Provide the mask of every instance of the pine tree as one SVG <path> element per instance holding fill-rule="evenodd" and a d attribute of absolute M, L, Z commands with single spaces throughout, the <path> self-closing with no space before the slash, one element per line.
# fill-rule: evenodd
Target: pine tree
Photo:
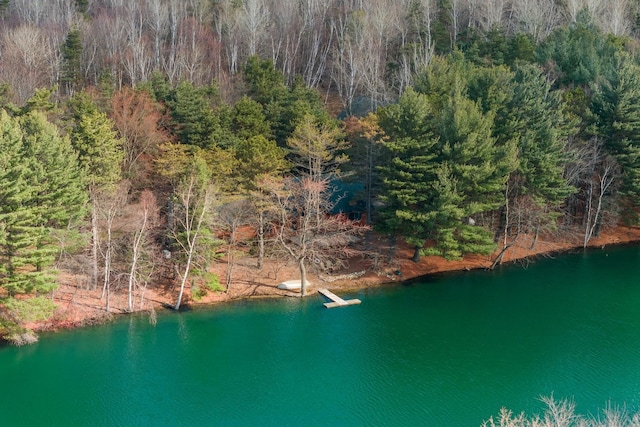
<path fill-rule="evenodd" d="M 437 248 L 442 250 L 442 254 L 447 257 L 457 257 L 465 253 L 490 253 L 495 247 L 490 230 L 481 225 L 475 216 L 498 209 L 504 201 L 502 195 L 509 175 L 515 167 L 515 144 L 498 145 L 493 133 L 493 113 L 483 114 L 476 103 L 459 95 L 453 97 L 440 115 L 436 132 L 440 138 L 440 162 L 446 167 L 439 172 L 440 186 L 456 196 L 443 198 L 434 208 L 443 222 L 436 225 L 434 232 Z M 442 235 L 440 230 L 454 230 L 450 233 Z M 451 213 L 448 217 L 442 214 L 443 211 Z M 458 201 L 457 207 L 451 204 L 454 200 Z M 457 247 L 450 239 L 458 242 Z M 442 248 L 441 242 L 447 242 Z"/>
<path fill-rule="evenodd" d="M 238 161 L 238 179 L 243 189 L 250 190 L 254 190 L 260 177 L 265 175 L 278 176 L 290 168 L 291 164 L 286 159 L 286 154 L 285 150 L 277 146 L 275 141 L 266 139 L 263 135 L 257 135 L 241 141 L 234 152 Z"/>
<path fill-rule="evenodd" d="M 173 92 L 168 103 L 170 109 L 172 121 L 172 127 L 175 133 L 183 144 L 191 145 L 203 148 L 210 148 L 220 143 L 222 131 L 219 118 L 215 113 L 211 105 L 209 97 L 209 90 L 206 88 L 197 88 L 190 82 L 182 81 Z"/>
<path fill-rule="evenodd" d="M 62 86 L 67 94 L 73 94 L 75 90 L 81 82 L 82 78 L 81 61 L 82 48 L 81 33 L 78 28 L 72 28 L 68 33 L 64 43 L 61 49 L 63 62 L 62 67 L 61 80 Z"/>
<path fill-rule="evenodd" d="M 91 201 L 92 245 L 92 263 L 91 282 L 94 289 L 97 285 L 98 275 L 98 252 L 99 242 L 98 219 L 98 199 L 101 192 L 113 189 L 120 179 L 121 166 L 124 156 L 120 142 L 114 129 L 113 122 L 104 114 L 90 108 L 87 113 L 81 115 L 72 134 L 72 142 L 79 155 L 79 161 L 87 175 L 88 188 Z"/>
<path fill-rule="evenodd" d="M 69 139 L 60 136 L 56 127 L 47 121 L 42 113 L 32 112 L 20 118 L 20 123 L 24 133 L 23 155 L 30 163 L 27 185 L 33 190 L 33 200 L 29 203 L 36 214 L 33 223 L 44 231 L 33 250 L 39 252 L 43 258 L 37 264 L 38 271 L 49 264 L 59 249 L 52 239 L 53 233 L 66 233 L 72 224 L 83 217 L 86 212 L 87 191 L 84 171 L 79 166 L 76 153 L 71 146 Z"/>
<path fill-rule="evenodd" d="M 238 101 L 235 105 L 232 112 L 232 130 L 237 137 L 245 140 L 255 136 L 261 135 L 267 139 L 271 137 L 271 131 L 270 126 L 265 117 L 262 106 L 257 102 L 245 96 Z"/>
<path fill-rule="evenodd" d="M 401 234 L 407 237 L 407 241 L 415 247 L 414 260 L 418 260 L 420 252 L 434 225 L 434 203 L 436 195 L 435 187 L 437 166 L 435 148 L 438 141 L 431 130 L 433 123 L 433 110 L 427 97 L 408 88 L 397 104 L 389 106 L 379 111 L 380 125 L 388 138 L 383 144 L 383 155 L 388 161 L 379 166 L 382 183 L 380 198 L 384 205 L 377 212 L 376 229 L 390 235 L 394 241 L 396 235 Z"/>
<path fill-rule="evenodd" d="M 9 116 L 4 110 L 0 110 L 0 286 L 11 295 L 30 292 L 45 280 L 44 275 L 36 273 L 32 263 L 34 255 L 30 250 L 42 236 L 41 230 L 35 226 L 37 215 L 33 207 L 26 202 L 33 200 L 33 191 L 27 184 L 28 180 L 29 166 L 22 155 L 23 134 L 17 121 Z"/>
<path fill-rule="evenodd" d="M 56 128 L 47 121 L 41 113 L 33 112 L 19 118 L 10 118 L 5 111 L 0 111 L 0 187 L 0 255 L 2 259 L 0 270 L 0 283 L 10 294 L 36 292 L 47 292 L 55 287 L 55 281 L 48 267 L 52 262 L 58 249 L 51 237 L 54 229 L 65 228 L 70 220 L 79 218 L 83 215 L 85 198 L 83 177 L 78 167 L 75 155 L 68 141 L 59 136 Z"/>
<path fill-rule="evenodd" d="M 640 68 L 628 54 L 619 53 L 615 56 L 609 76 L 594 87 L 593 110 L 598 118 L 598 129 L 601 136 L 605 139 L 607 149 L 615 156 L 622 168 L 623 180 L 622 192 L 629 197 L 635 206 L 640 205 Z"/>
<path fill-rule="evenodd" d="M 36 190 L 37 206 L 40 211 L 41 222 L 43 226 L 60 228 L 67 226 L 69 222 L 80 218 L 85 214 L 87 198 L 85 173 L 79 166 L 77 154 L 73 148 L 69 139 L 61 137 L 56 127 L 47 121 L 41 113 L 33 112 L 19 118 L 24 134 L 24 141 L 23 148 L 25 157 L 35 161 L 30 173 L 30 186 Z"/>
<path fill-rule="evenodd" d="M 538 47 L 535 54 L 538 64 L 546 66 L 553 65 L 556 76 L 555 84 L 560 87 L 576 85 L 581 86 L 588 86 L 597 80 L 604 73 L 607 63 L 616 53 L 621 51 L 622 41 L 604 34 L 593 21 L 586 7 L 579 13 L 576 21 L 573 25 L 560 27 L 554 31 L 552 35 L 546 38 Z"/>
<path fill-rule="evenodd" d="M 512 98 L 501 111 L 497 120 L 498 124 L 497 137 L 504 141 L 517 140 L 518 150 L 518 193 L 531 195 L 538 205 L 553 208 L 558 207 L 575 189 L 568 184 L 564 176 L 564 167 L 567 161 L 567 146 L 569 137 L 572 133 L 575 122 L 570 121 L 563 112 L 563 104 L 558 91 L 552 91 L 550 82 L 538 67 L 533 65 L 521 65 L 516 68 L 514 79 L 515 85 Z"/>

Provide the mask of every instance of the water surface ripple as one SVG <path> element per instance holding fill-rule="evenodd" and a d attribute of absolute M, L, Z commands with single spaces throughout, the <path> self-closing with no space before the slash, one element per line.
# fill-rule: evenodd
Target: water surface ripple
<path fill-rule="evenodd" d="M 540 395 L 574 398 L 579 412 L 593 414 L 608 404 L 626 404 L 630 410 L 640 410 L 640 248 L 626 246 L 539 260 L 524 268 L 514 265 L 494 271 L 476 271 L 433 277 L 413 284 L 364 290 L 347 296 L 361 298 L 362 305 L 326 310 L 319 296 L 302 300 L 248 301 L 184 313 L 161 315 L 154 329 L 143 316 L 126 318 L 109 325 L 43 336 L 38 344 L 22 348 L 0 348 L 0 426 L 163 426 L 429 425 L 476 426 L 506 405 L 516 412 L 541 410 Z"/>

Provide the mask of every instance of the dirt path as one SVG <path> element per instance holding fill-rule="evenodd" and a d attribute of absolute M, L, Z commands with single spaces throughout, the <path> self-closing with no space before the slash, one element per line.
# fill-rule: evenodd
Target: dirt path
<path fill-rule="evenodd" d="M 406 245 L 400 244 L 393 262 L 389 265 L 380 261 L 376 269 L 372 260 L 359 258 L 350 260 L 349 268 L 335 274 L 343 278 L 334 281 L 332 277 L 310 275 L 310 280 L 313 284 L 309 293 L 315 293 L 314 287 L 343 290 L 358 289 L 393 282 L 398 282 L 434 273 L 467 269 L 490 268 L 498 253 L 487 256 L 467 256 L 458 261 L 448 261 L 436 256 L 423 257 L 418 263 L 411 261 L 412 249 Z M 116 290 L 111 294 L 109 312 L 105 311 L 106 301 L 101 296 L 101 289 L 90 291 L 75 283 L 74 278 L 62 276 L 62 285 L 53 293 L 58 310 L 50 321 L 26 325 L 37 331 L 76 327 L 105 321 L 113 316 L 127 312 L 128 303 L 125 289 Z M 285 280 L 298 278 L 297 268 L 293 265 L 268 261 L 260 272 L 255 266 L 255 259 L 245 258 L 240 260 L 234 270 L 234 280 L 228 292 L 210 293 L 199 301 L 193 301 L 187 293 L 185 304 L 193 305 L 214 304 L 244 298 L 275 297 L 298 297 L 297 293 L 277 289 L 277 284 Z M 532 251 L 530 236 L 523 236 L 505 253 L 503 263 L 581 247 L 580 242 L 554 242 L 540 237 Z M 134 311 L 149 311 L 174 305 L 178 287 L 172 286 L 170 278 L 165 278 L 164 282 L 145 290 L 144 294 L 136 296 Z M 589 246 L 596 247 L 640 241 L 640 227 L 621 227 L 603 233 L 591 241 Z M 214 272 L 221 278 L 225 277 L 226 264 L 219 262 L 214 267 Z M 381 250 L 385 241 L 378 240 L 377 244 Z M 387 256 L 381 254 L 380 259 Z"/>

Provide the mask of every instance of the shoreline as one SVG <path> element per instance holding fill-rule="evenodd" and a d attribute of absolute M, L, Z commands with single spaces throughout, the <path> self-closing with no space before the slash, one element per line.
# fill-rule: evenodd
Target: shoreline
<path fill-rule="evenodd" d="M 136 302 L 134 312 L 127 312 L 127 293 L 116 290 L 111 297 L 109 313 L 105 309 L 105 301 L 100 298 L 101 290 L 87 290 L 73 284 L 72 278 L 67 278 L 54 293 L 54 302 L 59 306 L 52 319 L 41 322 L 35 322 L 21 325 L 36 333 L 56 331 L 103 324 L 123 315 L 147 313 L 152 318 L 156 311 L 167 309 L 173 305 L 175 289 L 168 284 L 160 284 L 145 290 L 144 300 Z M 416 263 L 410 259 L 413 251 L 407 244 L 399 244 L 393 262 L 374 269 L 370 260 L 360 258 L 351 260 L 349 268 L 340 272 L 339 276 L 349 277 L 357 273 L 359 277 L 334 280 L 336 276 L 330 276 L 310 275 L 311 284 L 306 296 L 316 295 L 318 287 L 341 291 L 354 291 L 371 287 L 395 285 L 415 281 L 427 276 L 466 270 L 489 269 L 500 251 L 496 251 L 489 256 L 469 255 L 460 260 L 448 261 L 438 256 L 424 256 Z M 277 284 L 285 280 L 297 277 L 297 267 L 285 264 L 267 265 L 260 271 L 255 268 L 252 258 L 245 258 L 234 267 L 234 279 L 228 292 L 210 292 L 198 301 L 194 301 L 189 294 L 185 301 L 185 309 L 206 309 L 222 303 L 248 299 L 265 298 L 300 297 L 298 292 L 277 289 Z M 584 249 L 583 245 L 573 241 L 556 241 L 539 238 L 532 250 L 530 236 L 522 236 L 505 253 L 501 264 L 511 264 L 517 262 L 535 262 L 535 258 Z M 640 227 L 620 226 L 604 231 L 588 243 L 587 248 L 614 246 L 640 243 Z M 226 263 L 219 262 L 211 269 L 222 279 L 225 275 Z"/>

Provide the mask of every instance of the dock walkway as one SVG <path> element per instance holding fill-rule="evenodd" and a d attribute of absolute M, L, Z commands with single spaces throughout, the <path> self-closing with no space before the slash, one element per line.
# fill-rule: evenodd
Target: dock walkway
<path fill-rule="evenodd" d="M 327 308 L 331 308 L 352 305 L 361 303 L 362 302 L 358 299 L 345 300 L 339 297 L 332 292 L 326 289 L 322 288 L 317 290 L 318 292 L 333 302 L 328 302 L 323 304 Z"/>

